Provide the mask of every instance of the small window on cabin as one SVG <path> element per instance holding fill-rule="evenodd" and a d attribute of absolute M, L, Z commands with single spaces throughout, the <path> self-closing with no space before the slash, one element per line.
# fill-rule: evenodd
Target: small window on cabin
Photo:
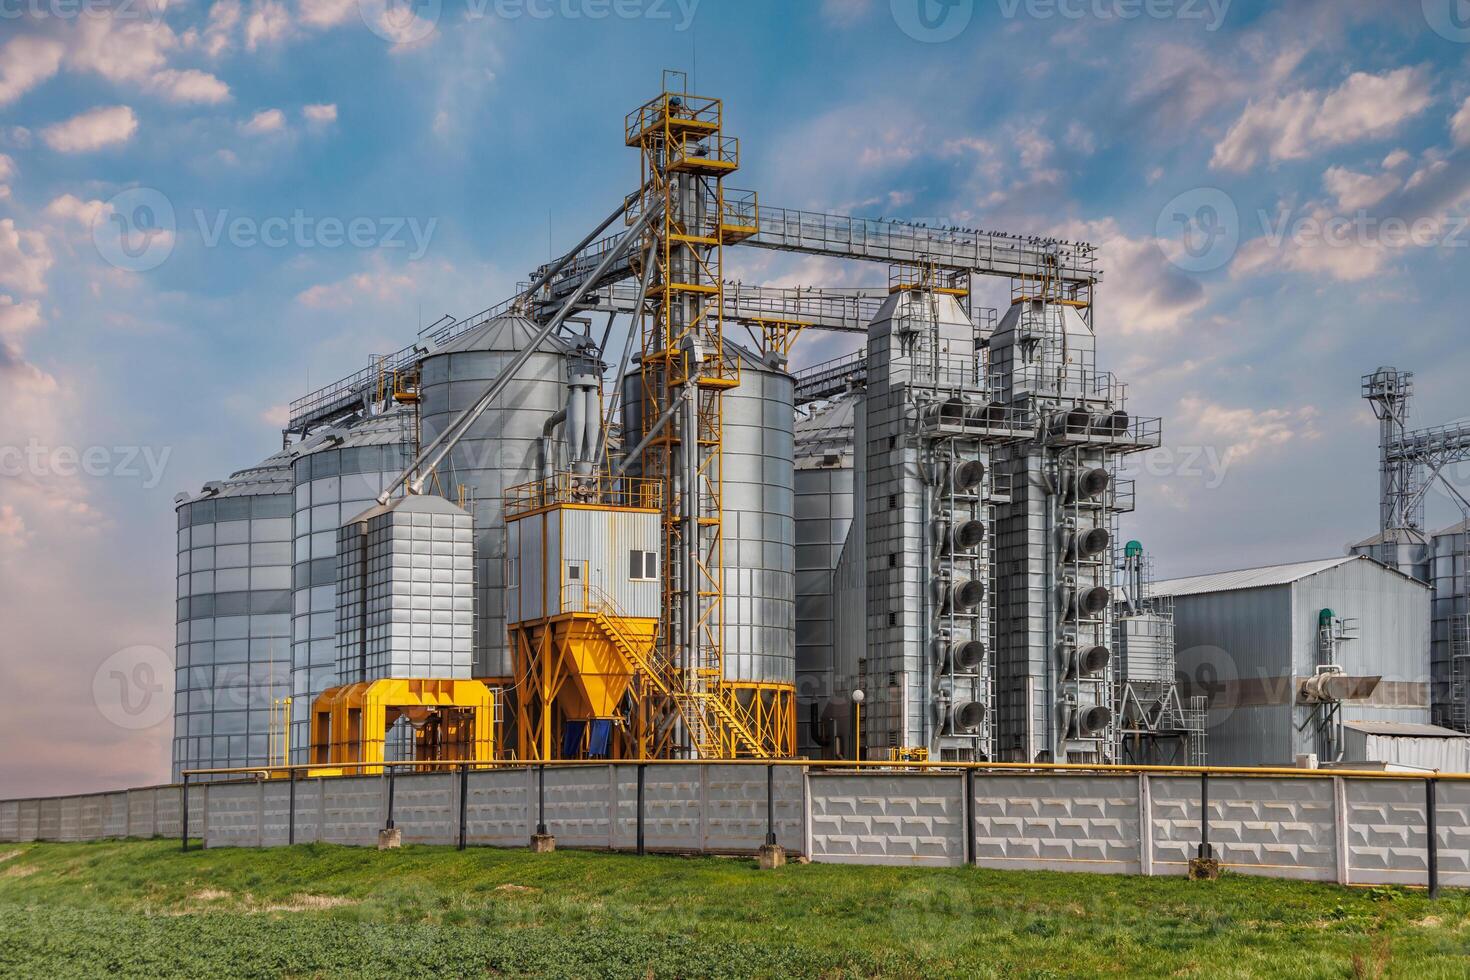
<path fill-rule="evenodd" d="M 570 581 L 580 581 L 582 577 L 582 569 L 580 563 L 568 563 L 567 568 L 567 579 Z"/>
<path fill-rule="evenodd" d="M 506 588 L 518 588 L 519 584 L 519 559 L 508 559 L 506 565 Z"/>
<path fill-rule="evenodd" d="M 630 579 L 637 581 L 651 581 L 658 577 L 657 553 L 639 550 L 630 551 L 629 569 Z"/>

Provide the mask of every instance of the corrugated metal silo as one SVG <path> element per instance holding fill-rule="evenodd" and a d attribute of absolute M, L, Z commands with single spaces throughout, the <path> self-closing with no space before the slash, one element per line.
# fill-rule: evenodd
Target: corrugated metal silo
<path fill-rule="evenodd" d="M 415 445 L 415 411 L 405 407 L 360 421 L 346 428 L 324 430 L 301 444 L 293 469 L 295 478 L 292 635 L 292 761 L 306 763 L 310 710 L 318 695 L 338 684 L 336 622 L 337 533 L 341 525 L 374 504 L 383 487 L 412 461 Z"/>
<path fill-rule="evenodd" d="M 539 477 L 539 441 L 548 420 L 566 405 L 566 351 L 556 340 L 546 340 L 519 371 L 519 377 L 474 424 L 441 464 L 429 489 L 457 503 L 463 486 L 466 506 L 475 521 L 475 677 L 508 679 L 512 672 L 504 606 L 504 565 L 506 538 L 502 496 L 508 488 L 533 481 Z M 520 315 L 507 315 L 496 318 L 436 349 L 422 361 L 422 440 L 427 446 L 470 405 L 539 331 L 534 322 Z"/>
<path fill-rule="evenodd" d="M 818 754 L 822 747 L 815 740 L 810 723 L 812 706 L 836 725 L 846 716 L 846 705 L 829 711 L 829 703 L 836 693 L 834 650 L 834 574 L 854 517 L 854 423 L 859 397 L 851 395 L 816 406 L 795 421 L 795 535 L 796 541 L 795 614 L 799 749 L 808 754 Z"/>
<path fill-rule="evenodd" d="M 794 685 L 796 677 L 795 602 L 794 381 L 782 367 L 763 363 L 757 355 L 728 340 L 725 345 L 741 362 L 740 384 L 723 395 L 724 664 L 726 681 Z M 642 384 L 636 370 L 623 378 L 623 423 L 626 443 L 635 444 L 642 435 Z"/>
<path fill-rule="evenodd" d="M 284 738 L 284 732 L 272 732 L 272 703 L 289 694 L 291 667 L 291 600 L 292 448 L 282 451 L 179 503 L 175 712 L 173 770 L 176 780 L 183 769 L 239 767 L 269 764 L 273 737 Z"/>

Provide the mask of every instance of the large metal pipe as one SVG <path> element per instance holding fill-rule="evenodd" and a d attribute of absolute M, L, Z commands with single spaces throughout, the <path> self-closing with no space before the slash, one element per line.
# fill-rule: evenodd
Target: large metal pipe
<path fill-rule="evenodd" d="M 636 236 L 627 236 L 617 248 L 612 249 L 599 265 L 599 271 L 587 279 L 547 327 L 501 372 L 475 404 L 420 451 L 417 457 L 377 497 L 379 503 L 386 504 L 397 489 L 412 479 L 411 492 L 419 493 L 433 468 L 449 449 L 437 454 L 432 465 L 424 466 L 425 461 L 447 441 L 450 447 L 462 437 L 463 433 L 509 382 L 545 339 L 560 326 L 593 282 Z M 633 195 L 627 198 L 572 250 L 553 263 L 518 296 L 518 300 L 527 297 L 547 283 L 632 206 L 639 196 Z M 662 209 L 655 203 L 639 220 L 638 228 L 640 232 L 653 214 Z M 420 472 L 419 478 L 413 479 L 414 472 Z"/>
<path fill-rule="evenodd" d="M 982 581 L 975 578 L 948 583 L 943 581 L 936 581 L 934 587 L 938 604 L 943 611 L 955 610 L 964 612 L 977 606 L 985 599 L 985 587 Z"/>
<path fill-rule="evenodd" d="M 559 312 L 527 343 L 525 347 L 495 378 L 477 400 L 428 447 L 424 449 L 408 468 L 385 489 L 378 499 L 380 503 L 387 503 L 394 491 L 415 473 L 419 473 L 410 483 L 410 491 L 418 495 L 434 470 L 469 428 L 489 407 L 505 388 L 513 382 L 519 370 L 575 309 L 595 281 L 602 276 L 661 211 L 662 205 L 656 202 L 641 214 L 626 236 L 604 256 L 595 269 L 568 298 Z"/>
<path fill-rule="evenodd" d="M 1091 558 L 1104 552 L 1111 542 L 1111 534 L 1106 528 L 1097 527 L 1089 529 L 1064 529 L 1064 543 L 1063 550 L 1067 560 L 1078 560 Z"/>
<path fill-rule="evenodd" d="M 949 726 L 952 731 L 958 733 L 969 733 L 977 731 L 985 720 L 987 710 L 984 703 L 977 701 L 957 701 L 949 709 Z"/>
<path fill-rule="evenodd" d="M 1081 703 L 1076 708 L 1072 716 L 1071 733 L 1074 737 L 1089 737 L 1104 731 L 1112 719 L 1112 712 L 1108 707 L 1095 704 Z"/>

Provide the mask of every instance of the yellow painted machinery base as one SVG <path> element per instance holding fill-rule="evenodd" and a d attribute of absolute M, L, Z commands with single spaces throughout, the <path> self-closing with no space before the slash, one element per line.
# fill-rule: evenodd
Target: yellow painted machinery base
<path fill-rule="evenodd" d="M 495 757 L 495 693 L 479 680 L 394 678 L 345 685 L 329 689 L 318 697 L 312 708 L 309 757 L 311 765 L 329 767 L 345 775 L 382 774 L 387 733 L 402 719 L 413 728 L 414 761 L 492 761 Z"/>

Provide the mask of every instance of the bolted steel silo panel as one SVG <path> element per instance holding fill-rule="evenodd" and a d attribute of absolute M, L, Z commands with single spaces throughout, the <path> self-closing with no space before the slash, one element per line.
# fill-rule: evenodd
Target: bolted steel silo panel
<path fill-rule="evenodd" d="M 292 463 L 296 453 L 294 446 L 222 481 L 207 484 L 203 493 L 181 500 L 177 506 L 177 568 L 176 663 L 173 770 L 175 780 L 184 769 L 245 767 L 270 764 L 285 736 L 284 728 L 274 725 L 272 707 L 290 693 L 292 589 L 291 585 Z"/>
<path fill-rule="evenodd" d="M 565 405 L 566 356 L 559 342 L 548 339 L 522 367 L 517 378 L 471 428 L 440 465 L 432 488 L 444 497 L 457 502 L 462 488 L 475 528 L 475 677 L 510 677 L 511 667 L 507 633 L 504 586 L 506 540 L 502 498 L 507 489 L 536 480 L 539 475 L 539 446 L 544 427 Z M 463 409 L 467 408 L 534 335 L 537 325 L 523 317 L 508 315 L 493 320 L 433 351 L 422 363 L 422 439 L 426 445 L 447 428 Z"/>
<path fill-rule="evenodd" d="M 294 465 L 292 684 L 292 762 L 306 764 L 310 735 L 310 710 L 318 696 L 339 683 L 336 620 L 339 527 L 376 503 L 377 496 L 411 461 L 415 452 L 414 413 L 411 408 L 402 408 L 321 431 L 299 445 Z"/>

